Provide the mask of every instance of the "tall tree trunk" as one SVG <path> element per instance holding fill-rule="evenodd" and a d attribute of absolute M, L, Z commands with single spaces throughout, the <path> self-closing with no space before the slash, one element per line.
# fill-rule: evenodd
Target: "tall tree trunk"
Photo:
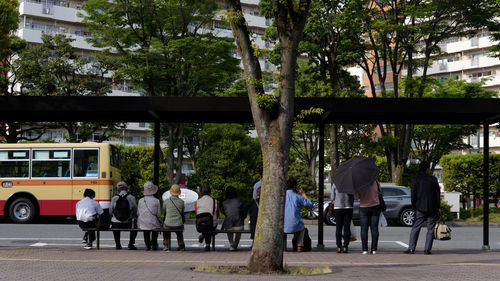
<path fill-rule="evenodd" d="M 168 134 L 167 143 L 168 148 L 166 160 L 167 164 L 167 177 L 170 183 L 174 183 L 174 176 L 173 172 L 175 167 L 174 166 L 174 161 L 175 139 L 175 124 L 173 123 L 168 123 L 167 126 L 168 130 Z"/>
<path fill-rule="evenodd" d="M 242 60 L 252 113 L 262 152 L 264 165 L 262 191 L 254 243 L 248 266 L 251 272 L 261 272 L 266 273 L 283 270 L 283 236 L 285 189 L 289 158 L 289 151 L 291 140 L 291 130 L 294 113 L 294 85 L 298 44 L 301 39 L 311 0 L 302 0 L 298 3 L 273 0 L 273 10 L 279 38 L 281 64 L 279 80 L 279 95 L 277 103 L 272 105 L 272 109 L 265 109 L 260 107 L 258 101 L 264 94 L 260 65 L 253 49 L 245 19 L 242 12 L 240 0 L 226 0 L 229 6 L 228 17 Z"/>
<path fill-rule="evenodd" d="M 179 184 L 182 178 L 182 173 L 183 153 L 183 143 L 184 125 L 183 123 L 179 123 L 177 128 L 177 132 L 176 136 L 177 140 L 177 154 L 176 175 L 173 183 L 178 184 Z"/>
<path fill-rule="evenodd" d="M 333 177 L 339 165 L 339 161 L 338 140 L 338 125 L 336 124 L 331 124 L 329 127 L 330 139 L 329 143 L 330 153 L 330 162 L 331 168 L 330 175 L 333 182 Z"/>

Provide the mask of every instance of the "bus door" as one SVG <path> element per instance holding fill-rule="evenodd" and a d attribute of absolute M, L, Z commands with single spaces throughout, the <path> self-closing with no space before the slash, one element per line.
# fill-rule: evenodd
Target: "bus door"
<path fill-rule="evenodd" d="M 83 198 L 84 191 L 86 188 L 90 188 L 94 190 L 99 195 L 99 187 L 98 182 L 99 173 L 98 175 L 99 167 L 99 150 L 96 148 L 74 148 L 73 153 L 73 170 L 74 174 L 73 177 L 73 195 L 72 195 L 74 204 Z"/>

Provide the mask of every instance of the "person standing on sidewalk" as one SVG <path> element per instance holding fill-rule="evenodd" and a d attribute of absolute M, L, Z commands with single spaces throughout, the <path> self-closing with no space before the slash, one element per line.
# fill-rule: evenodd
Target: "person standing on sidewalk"
<path fill-rule="evenodd" d="M 102 215 L 104 212 L 102 208 L 98 202 L 94 200 L 96 194 L 94 190 L 90 189 L 85 189 L 84 194 L 84 198 L 76 204 L 76 218 L 79 225 L 81 229 L 88 228 L 95 228 L 98 217 Z M 89 229 L 88 233 L 86 246 L 85 244 L 84 249 L 92 249 L 92 244 L 96 237 L 95 235 L 95 231 Z"/>
<path fill-rule="evenodd" d="M 297 181 L 294 179 L 289 179 L 287 182 L 286 198 L 285 205 L 284 228 L 284 233 L 289 234 L 293 234 L 297 241 L 297 251 L 301 253 L 304 249 L 304 241 L 305 231 L 304 224 L 301 218 L 301 208 L 304 207 L 309 209 L 313 207 L 313 203 L 307 196 L 302 189 L 297 189 Z"/>
<path fill-rule="evenodd" d="M 137 210 L 137 206 L 135 197 L 128 193 L 128 185 L 122 181 L 117 184 L 117 188 L 120 194 L 114 196 L 111 200 L 109 211 L 111 219 L 112 228 L 131 229 L 136 227 Z M 135 240 L 137 235 L 137 231 L 130 231 L 130 239 L 128 245 L 128 250 L 136 250 L 135 244 Z M 122 249 L 120 241 L 120 231 L 113 231 L 114 240 L 116 249 Z"/>
<path fill-rule="evenodd" d="M 165 214 L 164 229 L 171 230 L 184 230 L 184 201 L 178 197 L 181 193 L 181 189 L 179 185 L 175 184 L 171 186 L 170 191 L 171 196 L 163 202 L 163 211 Z M 163 251 L 171 251 L 171 245 L 167 242 L 170 241 L 171 236 L 171 232 L 163 232 Z M 183 232 L 176 232 L 178 247 L 178 251 L 185 251 L 185 245 L 183 236 Z"/>
<path fill-rule="evenodd" d="M 411 200 L 413 209 L 415 210 L 416 216 L 410 235 L 409 246 L 405 253 L 414 254 L 420 230 L 425 221 L 427 225 L 427 231 L 424 254 L 429 255 L 430 256 L 434 237 L 434 228 L 440 213 L 440 188 L 436 177 L 430 175 L 430 165 L 428 161 L 424 161 L 419 164 L 419 175 L 411 181 Z"/>
<path fill-rule="evenodd" d="M 380 187 L 378 182 L 376 179 L 371 186 L 364 190 L 359 193 L 356 197 L 359 197 L 360 203 L 360 217 L 361 231 L 360 231 L 362 243 L 362 250 L 364 255 L 368 254 L 368 228 L 370 228 L 371 236 L 371 254 L 376 254 L 378 246 L 379 232 L 378 227 L 380 214 L 381 210 L 379 197 L 381 193 Z"/>
<path fill-rule="evenodd" d="M 139 200 L 138 205 L 138 227 L 143 230 L 147 230 L 143 232 L 144 237 L 144 241 L 146 245 L 147 250 L 158 250 L 158 244 L 157 240 L 158 236 L 158 232 L 154 231 L 147 231 L 149 230 L 156 229 L 160 228 L 160 218 L 161 212 L 160 201 L 154 196 L 159 188 L 151 182 L 146 182 L 143 187 L 144 187 L 144 197 Z"/>
<path fill-rule="evenodd" d="M 336 222 L 336 235 L 337 253 L 348 253 L 348 246 L 351 239 L 351 233 L 350 228 L 353 215 L 353 210 L 354 196 L 350 194 L 344 193 L 339 192 L 334 183 L 332 186 L 333 190 L 331 194 L 331 198 L 334 205 L 334 214 Z M 342 236 L 344 240 L 342 244 L 342 242 Z"/>

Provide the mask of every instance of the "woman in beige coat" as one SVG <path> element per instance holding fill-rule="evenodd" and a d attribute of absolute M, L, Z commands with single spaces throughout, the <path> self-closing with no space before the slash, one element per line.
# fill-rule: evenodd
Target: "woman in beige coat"
<path fill-rule="evenodd" d="M 161 213 L 160 201 L 156 198 L 154 196 L 158 190 L 157 186 L 150 182 L 146 182 L 144 185 L 144 197 L 139 200 L 138 205 L 138 229 L 148 230 L 157 229 L 161 227 L 159 218 Z M 157 240 L 158 236 L 158 232 L 144 231 L 144 241 L 146 245 L 146 250 L 158 250 L 158 244 Z"/>

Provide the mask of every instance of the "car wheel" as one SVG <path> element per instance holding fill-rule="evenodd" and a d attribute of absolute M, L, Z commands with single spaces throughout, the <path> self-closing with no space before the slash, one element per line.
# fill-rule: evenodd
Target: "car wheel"
<path fill-rule="evenodd" d="M 415 218 L 415 213 L 413 209 L 409 208 L 403 210 L 400 215 L 400 223 L 404 226 L 410 227 L 413 225 Z"/>
<path fill-rule="evenodd" d="M 330 225 L 336 225 L 336 221 L 334 216 L 328 216 L 328 212 L 325 212 L 324 218 L 325 224 Z"/>
<path fill-rule="evenodd" d="M 32 201 L 26 198 L 17 198 L 10 206 L 9 211 L 9 215 L 11 220 L 16 223 L 28 223 L 32 221 L 34 219 L 35 215 L 35 207 Z"/>

